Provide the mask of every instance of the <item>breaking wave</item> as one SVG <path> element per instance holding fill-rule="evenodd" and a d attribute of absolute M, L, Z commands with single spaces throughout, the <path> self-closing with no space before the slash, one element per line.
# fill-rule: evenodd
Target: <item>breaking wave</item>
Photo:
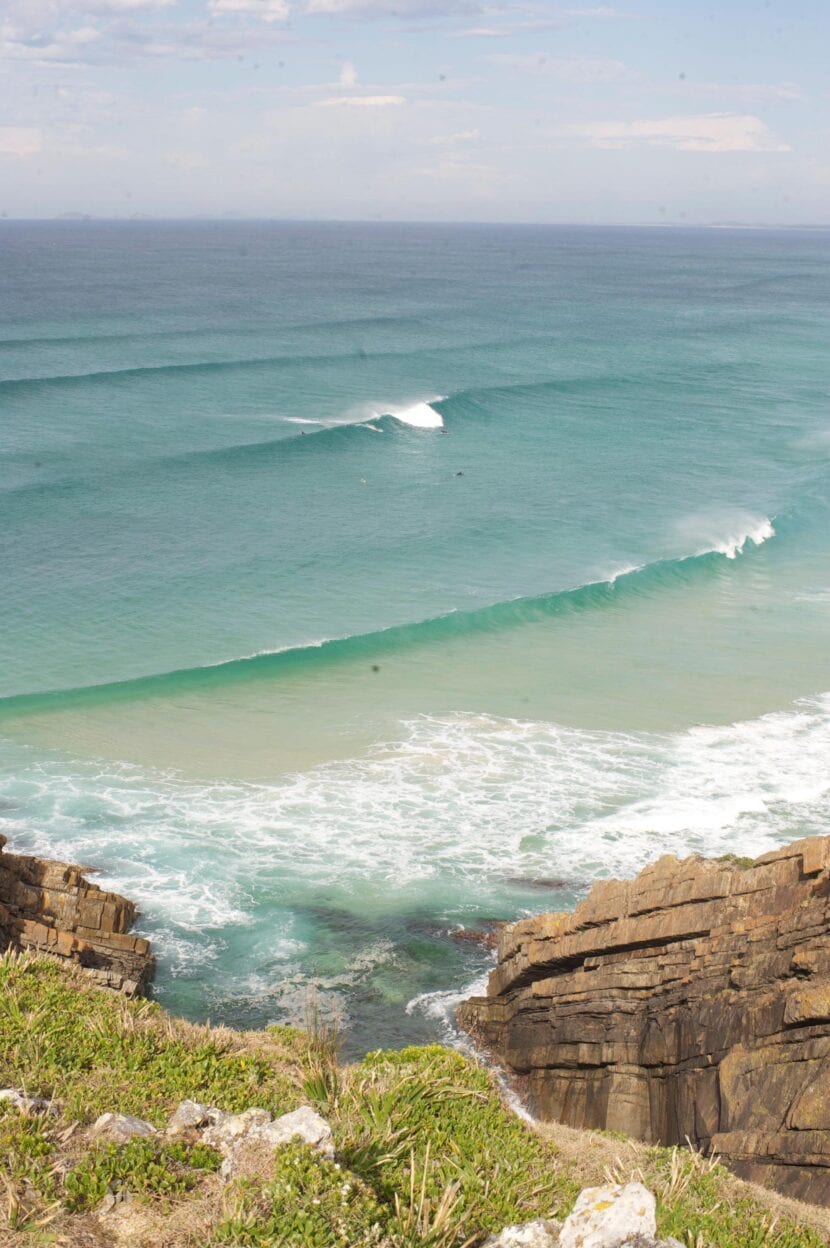
<path fill-rule="evenodd" d="M 431 1034 L 449 1039 L 460 986 L 488 969 L 489 956 L 471 952 L 439 975 L 406 950 L 412 939 L 419 950 L 436 926 L 449 927 L 571 904 L 596 879 L 634 874 L 660 853 L 759 854 L 791 839 L 824 831 L 830 812 L 830 695 L 823 695 L 753 720 L 668 733 L 600 731 L 474 714 L 424 716 L 402 725 L 398 737 L 373 748 L 367 756 L 332 761 L 271 784 L 196 782 L 125 765 L 84 763 L 9 742 L 0 743 L 0 828 L 14 848 L 101 866 L 100 882 L 135 898 L 160 957 L 159 991 L 175 998 L 177 984 L 209 984 L 211 1015 L 256 1023 L 295 1016 L 311 986 L 335 1007 L 373 1000 L 402 1036 Z M 538 880 L 561 876 L 555 892 L 540 895 Z M 382 994 L 400 991 L 391 1006 Z"/>
<path fill-rule="evenodd" d="M 726 536 L 699 553 L 616 570 L 605 579 L 588 582 L 574 588 L 507 600 L 477 609 L 457 611 L 415 622 L 398 624 L 370 632 L 316 641 L 303 645 L 259 652 L 248 656 L 107 683 L 39 693 L 26 693 L 0 698 L 0 716 L 47 709 L 57 705 L 76 705 L 220 684 L 232 679 L 251 679 L 258 675 L 294 671 L 311 663 L 325 663 L 375 657 L 460 636 L 471 637 L 578 612 L 613 608 L 633 597 L 651 595 L 673 586 L 688 584 L 694 577 L 716 574 L 724 558 L 731 561 L 747 551 L 749 545 L 758 547 L 776 534 L 771 519 L 750 517 L 747 527 Z"/>

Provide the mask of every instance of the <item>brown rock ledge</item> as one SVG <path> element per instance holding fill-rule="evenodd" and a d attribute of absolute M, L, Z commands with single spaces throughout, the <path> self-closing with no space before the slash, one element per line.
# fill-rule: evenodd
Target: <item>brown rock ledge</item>
<path fill-rule="evenodd" d="M 127 933 L 137 914 L 134 904 L 121 896 L 103 891 L 86 879 L 79 868 L 61 862 L 3 852 L 7 838 L 0 836 L 0 951 L 8 949 L 31 950 L 80 965 L 100 984 L 133 995 L 142 994 L 152 977 L 154 961 L 148 940 Z"/>
<path fill-rule="evenodd" d="M 737 860 L 663 857 L 630 882 L 599 882 L 573 913 L 545 914 L 507 926 L 499 935 L 498 964 L 490 978 L 487 996 L 469 999 L 459 1008 L 459 1022 L 521 1079 L 531 1111 L 539 1118 L 582 1128 L 610 1129 L 653 1143 L 684 1144 L 715 1153 L 739 1175 L 816 1204 L 830 1205 L 830 836 L 799 840 L 746 866 Z"/>

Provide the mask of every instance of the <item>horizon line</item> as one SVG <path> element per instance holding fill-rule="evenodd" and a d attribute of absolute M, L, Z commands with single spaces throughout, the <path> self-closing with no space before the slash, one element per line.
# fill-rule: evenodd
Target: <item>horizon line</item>
<path fill-rule="evenodd" d="M 249 215 L 240 213 L 163 215 L 140 213 L 129 215 L 102 215 L 69 211 L 48 216 L 0 216 L 0 224 L 69 224 L 80 225 L 102 223 L 135 224 L 196 223 L 227 224 L 260 223 L 279 224 L 456 226 L 492 227 L 505 226 L 537 228 L 695 229 L 776 230 L 830 230 L 830 222 L 787 222 L 713 220 L 700 222 L 648 220 L 636 222 L 571 220 L 567 221 L 513 220 L 508 219 L 486 220 L 390 217 L 386 218 Z"/>

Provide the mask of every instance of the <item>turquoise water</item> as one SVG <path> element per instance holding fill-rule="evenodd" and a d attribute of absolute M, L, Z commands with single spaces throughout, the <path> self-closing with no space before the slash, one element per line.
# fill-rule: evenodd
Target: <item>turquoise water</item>
<path fill-rule="evenodd" d="M 826 826 L 830 807 L 830 525 L 830 236 L 819 232 L 297 224 L 5 223 L 0 227 L 0 828 L 15 846 L 94 864 L 105 882 L 136 898 L 160 957 L 157 996 L 187 1015 L 254 1024 L 303 1017 L 311 994 L 346 1023 L 351 1049 L 448 1034 L 452 1002 L 488 969 L 488 954 L 451 933 L 487 920 L 571 905 L 596 877 L 632 873 L 659 852 L 755 852 Z"/>

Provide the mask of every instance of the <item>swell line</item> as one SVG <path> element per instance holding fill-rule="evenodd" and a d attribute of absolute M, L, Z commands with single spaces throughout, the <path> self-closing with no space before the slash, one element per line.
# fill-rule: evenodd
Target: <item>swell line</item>
<path fill-rule="evenodd" d="M 142 377 L 186 375 L 198 372 L 215 373 L 290 367 L 295 365 L 339 363 L 345 360 L 407 359 L 419 355 L 454 355 L 463 352 L 475 352 L 501 350 L 507 345 L 520 345 L 526 342 L 546 341 L 548 336 L 532 336 L 514 339 L 506 344 L 504 339 L 457 344 L 390 350 L 364 350 L 358 346 L 337 352 L 293 354 L 223 360 L 195 361 L 33 377 L 15 377 L 0 379 L 0 391 L 20 392 L 28 389 L 57 388 L 79 384 L 104 384 Z"/>
<path fill-rule="evenodd" d="M 162 330 L 136 330 L 113 333 L 98 333 L 52 336 L 37 336 L 0 339 L 0 348 L 24 348 L 32 346 L 96 345 L 102 343 L 129 343 L 161 340 L 166 341 L 199 338 L 207 338 L 224 333 L 226 327 L 220 324 L 191 328 L 173 328 Z M 278 326 L 280 333 L 341 328 L 366 328 L 381 325 L 394 327 L 421 323 L 423 317 L 400 314 L 393 315 L 382 315 L 332 318 L 316 320 L 289 321 Z M 246 330 L 234 330 L 235 334 L 242 337 L 254 337 L 263 331 L 259 326 Z"/>
<path fill-rule="evenodd" d="M 499 602 L 485 607 L 451 612 L 424 620 L 391 626 L 378 630 L 245 656 L 211 664 L 70 689 L 12 695 L 0 699 L 0 717 L 152 697 L 161 694 L 209 688 L 230 681 L 247 682 L 264 675 L 288 674 L 312 665 L 325 665 L 351 660 L 371 661 L 408 649 L 532 624 L 579 612 L 615 607 L 629 600 L 688 583 L 693 576 L 718 573 L 724 563 L 746 553 L 750 545 L 758 547 L 776 534 L 771 521 L 765 520 L 756 527 L 715 548 L 674 559 L 665 559 L 625 570 L 605 580 L 586 583 L 573 588 Z"/>
<path fill-rule="evenodd" d="M 214 463 L 223 464 L 245 463 L 276 452 L 284 454 L 305 453 L 313 445 L 330 444 L 350 438 L 368 428 L 386 432 L 405 426 L 418 429 L 440 429 L 444 424 L 439 408 L 444 399 L 437 397 L 408 404 L 390 404 L 388 412 L 375 411 L 331 422 L 303 420 L 306 429 L 274 438 L 268 438 L 143 457 L 117 465 L 106 477 L 110 482 L 125 478 L 135 479 L 135 474 Z M 88 487 L 91 479 L 98 489 L 105 475 L 98 469 L 94 478 L 79 475 L 59 477 L 0 488 L 0 503 L 57 493 L 65 494 Z M 274 419 L 275 426 L 290 424 L 292 417 Z"/>
<path fill-rule="evenodd" d="M 338 362 L 356 355 L 354 350 L 349 352 L 314 355 L 295 355 L 181 363 L 146 366 L 49 376 L 39 378 L 33 377 L 11 378 L 0 380 L 0 390 L 15 392 L 28 389 L 57 388 L 80 384 L 118 383 L 123 380 L 156 376 L 187 375 L 197 372 L 211 373 L 240 371 L 246 369 L 252 370 L 297 364 Z"/>

